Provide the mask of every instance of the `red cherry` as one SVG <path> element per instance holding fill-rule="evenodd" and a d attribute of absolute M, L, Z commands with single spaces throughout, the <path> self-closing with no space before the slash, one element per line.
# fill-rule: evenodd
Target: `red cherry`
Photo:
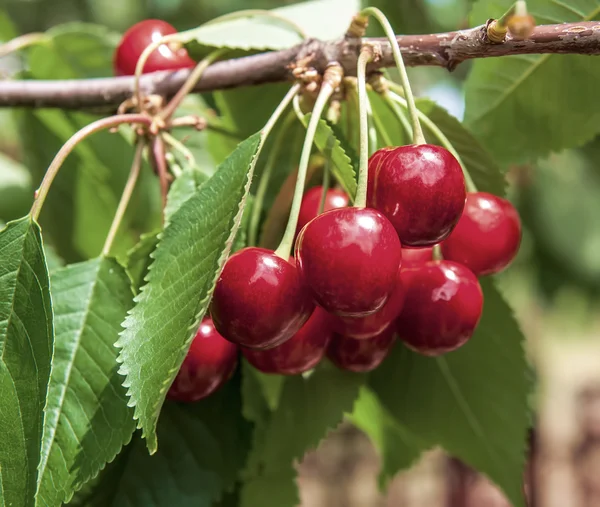
<path fill-rule="evenodd" d="M 401 276 L 400 268 L 397 273 L 397 277 L 396 286 L 385 304 L 380 310 L 373 314 L 363 317 L 348 317 L 330 316 L 334 331 L 342 336 L 357 339 L 370 339 L 382 333 L 398 316 L 403 306 L 405 295 L 405 291 Z M 404 266 L 404 260 L 401 265 Z"/>
<path fill-rule="evenodd" d="M 411 267 L 417 266 L 433 259 L 433 247 L 428 247 L 424 248 L 402 248 L 402 268 L 405 269 Z"/>
<path fill-rule="evenodd" d="M 486 275 L 500 272 L 513 260 L 519 249 L 521 237 L 521 222 L 517 211 L 509 201 L 500 197 L 484 192 L 468 193 L 463 214 L 456 227 L 448 238 L 441 245 L 444 258 L 463 264 L 477 275 Z"/>
<path fill-rule="evenodd" d="M 248 348 L 265 349 L 279 345 L 293 336 L 309 318 L 314 308 L 314 304 L 306 287 L 302 283 L 295 265 L 279 257 L 272 250 L 250 247 L 238 251 L 228 259 L 215 287 L 211 307 L 211 312 L 216 328 L 222 336 L 234 343 Z"/>
<path fill-rule="evenodd" d="M 394 289 L 396 282 L 396 275 L 401 259 L 401 244 L 391 224 L 381 213 L 373 209 L 351 207 L 328 211 L 316 217 L 304 227 L 297 238 L 295 256 L 300 273 L 316 302 L 332 314 L 344 316 L 363 316 L 371 314 L 382 308 Z"/>
<path fill-rule="evenodd" d="M 159 40 L 164 36 L 177 33 L 176 29 L 165 21 L 150 19 L 135 24 L 125 32 L 116 50 L 113 62 L 114 70 L 116 75 L 134 75 L 137 62 L 145 48 L 151 43 Z M 194 67 L 196 63 L 189 57 L 185 48 L 164 44 L 151 53 L 144 67 L 144 72 L 146 73 L 164 70 L 173 70 Z"/>
<path fill-rule="evenodd" d="M 168 398 L 183 402 L 195 402 L 212 394 L 230 378 L 237 364 L 237 347 L 222 337 L 216 330 L 211 319 L 207 317 L 203 320 L 177 375 L 167 394 Z"/>
<path fill-rule="evenodd" d="M 406 296 L 405 303 L 396 323 L 399 338 L 410 348 L 424 355 L 435 356 L 457 349 L 471 337 L 480 319 L 483 305 L 483 294 L 476 276 L 466 267 L 456 262 L 445 261 L 431 261 L 419 266 L 402 270 L 402 277 L 406 287 Z"/>
<path fill-rule="evenodd" d="M 342 336 L 335 333 L 327 350 L 327 357 L 340 368 L 355 372 L 368 372 L 378 367 L 388 354 L 392 347 L 395 341 L 394 330 L 392 325 L 377 336 L 367 340 L 359 340 Z"/>
<path fill-rule="evenodd" d="M 393 147 L 385 147 L 378 150 L 372 154 L 368 161 L 368 174 L 367 197 L 367 202 L 373 202 L 373 193 L 375 186 L 375 178 L 384 159 L 386 155 L 394 149 Z"/>
<path fill-rule="evenodd" d="M 323 186 L 316 186 L 307 191 L 303 198 L 299 214 L 297 229 L 297 233 L 311 220 L 317 216 L 322 198 Z M 341 190 L 335 189 L 327 189 L 323 212 L 348 206 L 349 202 L 347 194 Z"/>
<path fill-rule="evenodd" d="M 319 363 L 323 356 L 331 336 L 330 315 L 317 306 L 309 319 L 295 335 L 284 343 L 268 350 L 241 349 L 243 354 L 251 365 L 264 373 L 288 375 L 297 375 L 312 369 Z"/>
<path fill-rule="evenodd" d="M 392 222 L 404 246 L 431 246 L 443 240 L 449 235 L 461 216 L 465 203 L 466 193 L 464 179 L 460 165 L 454 156 L 446 149 L 434 145 L 424 144 L 397 147 L 384 153 L 378 169 L 371 178 L 372 188 L 368 194 L 367 205 L 380 211 Z"/>

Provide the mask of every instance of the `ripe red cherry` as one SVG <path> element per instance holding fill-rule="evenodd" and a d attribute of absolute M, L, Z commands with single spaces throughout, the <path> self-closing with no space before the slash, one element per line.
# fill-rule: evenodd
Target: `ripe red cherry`
<path fill-rule="evenodd" d="M 164 36 L 176 33 L 176 29 L 168 23 L 160 20 L 150 19 L 135 24 L 125 32 L 116 50 L 113 62 L 114 70 L 116 75 L 134 75 L 137 62 L 145 48 L 151 43 L 159 40 Z M 144 67 L 144 73 L 166 70 L 173 70 L 194 67 L 195 63 L 184 48 L 166 44 L 161 46 L 151 53 Z"/>
<path fill-rule="evenodd" d="M 224 339 L 216 330 L 210 318 L 204 318 L 178 373 L 167 394 L 168 398 L 183 402 L 194 402 L 206 397 L 214 392 L 230 378 L 237 364 L 237 346 Z"/>
<path fill-rule="evenodd" d="M 427 247 L 423 248 L 402 248 L 402 269 L 417 266 L 433 259 L 433 247 Z"/>
<path fill-rule="evenodd" d="M 300 374 L 314 368 L 321 360 L 331 337 L 330 315 L 317 306 L 309 319 L 294 336 L 279 346 L 266 350 L 241 349 L 243 354 L 251 365 L 263 372 L 271 374 L 294 375 Z"/>
<path fill-rule="evenodd" d="M 307 191 L 303 198 L 299 214 L 297 229 L 297 233 L 311 220 L 317 216 L 322 198 L 323 186 L 316 186 Z M 332 209 L 342 208 L 348 206 L 349 202 L 347 194 L 341 190 L 335 189 L 327 189 L 323 211 L 328 211 Z"/>
<path fill-rule="evenodd" d="M 466 266 L 453 262 L 445 260 L 441 261 L 431 261 L 419 266 L 402 270 L 402 277 L 406 287 L 406 297 L 404 306 L 396 322 L 398 337 L 410 348 L 424 355 L 435 356 L 455 350 L 468 341 L 475 329 L 481 316 L 483 304 L 483 293 L 476 277 Z"/>
<path fill-rule="evenodd" d="M 400 268 L 397 273 L 396 281 L 396 285 L 390 296 L 384 306 L 378 311 L 373 314 L 363 317 L 349 317 L 329 316 L 332 322 L 333 328 L 336 333 L 345 337 L 357 339 L 370 339 L 382 333 L 398 316 L 403 306 L 405 295 L 405 291 L 401 276 Z M 404 266 L 404 259 L 401 264 Z"/>
<path fill-rule="evenodd" d="M 334 335 L 327 350 L 327 357 L 340 368 L 355 372 L 367 372 L 377 368 L 389 353 L 395 341 L 394 330 L 392 325 L 377 336 L 367 340 L 358 340 L 335 334 Z"/>
<path fill-rule="evenodd" d="M 371 178 L 372 188 L 368 193 L 367 205 L 380 211 L 392 222 L 404 246 L 431 246 L 443 240 L 449 235 L 461 216 L 465 203 L 466 193 L 464 179 L 460 165 L 454 156 L 446 149 L 434 145 L 424 144 L 397 147 L 384 153 L 379 164 L 379 168 Z"/>
<path fill-rule="evenodd" d="M 332 314 L 343 316 L 363 316 L 371 314 L 382 308 L 391 294 L 396 284 L 396 276 L 401 260 L 401 244 L 391 224 L 382 214 L 373 209 L 351 207 L 328 211 L 316 217 L 304 227 L 297 238 L 295 256 L 300 274 L 316 302 Z"/>
<path fill-rule="evenodd" d="M 314 304 L 306 287 L 302 283 L 295 265 L 279 257 L 272 250 L 250 247 L 238 251 L 228 259 L 215 287 L 211 307 L 211 312 L 216 329 L 225 338 L 236 344 L 249 348 L 264 349 L 279 345 L 293 336 L 309 318 L 314 308 Z"/>
<path fill-rule="evenodd" d="M 386 155 L 394 149 L 393 147 L 385 147 L 378 150 L 372 154 L 368 161 L 368 174 L 367 197 L 367 201 L 368 203 L 373 201 L 373 193 L 375 186 L 375 178 L 384 159 Z"/>
<path fill-rule="evenodd" d="M 508 200 L 488 193 L 477 192 L 468 194 L 463 214 L 456 227 L 448 238 L 441 245 L 444 258 L 463 264 L 477 275 L 486 275 L 500 272 L 513 260 L 518 251 L 521 238 L 521 222 L 517 211 Z"/>

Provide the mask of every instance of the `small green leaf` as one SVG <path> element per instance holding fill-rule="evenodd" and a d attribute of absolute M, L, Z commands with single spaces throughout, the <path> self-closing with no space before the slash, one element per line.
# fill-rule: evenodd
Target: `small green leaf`
<path fill-rule="evenodd" d="M 241 219 L 261 134 L 256 134 L 241 144 L 219 168 L 213 177 L 204 184 L 172 217 L 152 255 L 154 260 L 147 276 L 148 282 L 136 298 L 136 305 L 125 320 L 118 345 L 121 349 L 119 360 L 121 364 L 120 373 L 126 377 L 124 384 L 127 388 L 131 406 L 135 406 L 135 415 L 152 454 L 157 448 L 155 429 L 159 413 L 167 391 L 181 365 L 199 322 L 206 310 L 217 278 L 228 255 Z"/>
<path fill-rule="evenodd" d="M 138 242 L 126 255 L 122 261 L 131 280 L 133 289 L 136 294 L 138 293 L 145 280 L 152 260 L 150 255 L 156 248 L 158 244 L 160 231 L 156 231 L 151 233 L 143 234 Z"/>
<path fill-rule="evenodd" d="M 37 481 L 37 473 L 44 416 L 43 411 L 46 400 L 53 346 L 53 324 L 49 282 L 40 229 L 31 217 L 26 217 L 10 223 L 0 232 L 0 393 L 0 486 L 0 498 L 4 505 L 29 507 L 33 505 Z"/>
<path fill-rule="evenodd" d="M 356 176 L 357 172 L 356 159 L 351 159 L 344 149 L 343 144 L 348 145 L 347 141 L 340 141 L 343 139 L 341 129 L 337 129 L 336 134 L 330 125 L 325 120 L 321 119 L 318 124 L 314 142 L 324 157 L 331 160 L 331 169 L 334 176 L 343 188 L 346 193 L 353 199 L 357 188 Z M 311 113 L 304 116 L 303 121 L 304 126 L 307 127 L 310 120 Z M 355 151 L 350 152 L 355 154 Z"/>
<path fill-rule="evenodd" d="M 483 316 L 473 338 L 459 350 L 438 358 L 429 358 L 412 352 L 399 344 L 379 368 L 371 374 L 370 386 L 386 408 L 407 430 L 426 446 L 441 445 L 451 454 L 461 459 L 486 475 L 502 488 L 515 507 L 524 506 L 521 486 L 525 452 L 525 438 L 529 420 L 527 400 L 529 387 L 526 377 L 527 365 L 523 348 L 524 338 L 508 306 L 490 279 L 482 279 L 485 299 Z"/>
<path fill-rule="evenodd" d="M 366 387 L 362 387 L 352 413 L 349 417 L 350 421 L 368 435 L 382 459 L 382 469 L 380 475 L 380 483 L 383 488 L 399 471 L 410 468 L 427 448 L 416 436 L 412 434 L 396 421 L 382 405 L 375 394 Z"/>
<path fill-rule="evenodd" d="M 466 100 L 465 121 L 467 125 L 487 147 L 498 161 L 504 164 L 528 161 L 568 148 L 581 145 L 590 140 L 600 131 L 600 104 L 597 98 L 597 84 L 600 80 L 600 67 L 595 59 L 585 55 L 568 55 L 546 54 L 542 55 L 519 55 L 500 58 L 482 59 L 475 62 L 466 83 Z M 566 2 L 542 0 L 529 0 L 526 6 L 539 24 L 555 24 L 596 20 L 600 19 L 600 7 L 597 0 L 570 0 Z M 488 18 L 499 16 L 513 4 L 513 0 L 479 1 L 474 5 L 471 17 L 473 24 L 485 22 Z M 557 33 L 557 37 L 569 37 L 569 35 Z"/>
<path fill-rule="evenodd" d="M 449 140 L 460 156 L 466 168 L 474 182 L 478 190 L 492 193 L 501 196 L 505 194 L 506 184 L 504 174 L 494 159 L 463 124 L 435 102 L 425 99 L 419 99 L 416 106 L 430 118 Z M 427 138 L 434 143 L 439 144 L 432 135 Z M 428 132 L 427 126 L 423 125 L 424 130 Z"/>
<path fill-rule="evenodd" d="M 55 348 L 46 407 L 36 503 L 40 507 L 59 506 L 70 499 L 73 493 L 94 476 L 120 452 L 121 448 L 130 440 L 134 430 L 133 411 L 128 407 L 124 389 L 121 385 L 122 379 L 118 374 L 116 359 L 118 351 L 114 346 L 120 330 L 120 325 L 133 303 L 133 295 L 128 278 L 123 268 L 113 259 L 97 258 L 55 271 L 51 277 L 55 325 Z"/>
<path fill-rule="evenodd" d="M 27 213 L 33 201 L 33 192 L 31 176 L 26 168 L 17 162 L 0 152 L 0 218 L 6 221 L 15 219 Z"/>

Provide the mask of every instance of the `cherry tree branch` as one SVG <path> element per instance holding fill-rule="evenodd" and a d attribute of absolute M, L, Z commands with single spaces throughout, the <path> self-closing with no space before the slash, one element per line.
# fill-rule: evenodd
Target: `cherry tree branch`
<path fill-rule="evenodd" d="M 440 66 L 452 70 L 461 62 L 472 59 L 527 54 L 567 54 L 600 55 L 600 21 L 537 26 L 528 40 L 515 40 L 508 37 L 504 43 L 494 44 L 487 39 L 485 27 L 481 26 L 465 30 L 435 34 L 397 36 L 406 64 L 410 66 Z M 312 67 L 322 73 L 329 62 L 338 60 L 347 75 L 355 75 L 361 40 L 343 39 L 335 41 L 310 40 L 286 50 L 269 52 L 218 62 L 207 68 L 194 90 L 198 92 L 289 80 L 293 79 L 292 69 L 299 64 Z M 65 109 L 113 109 L 132 95 L 134 77 L 112 77 L 77 80 L 10 80 L 0 81 L 0 107 L 53 107 Z M 182 86 L 191 71 L 181 70 L 174 72 L 158 72 L 142 76 L 141 87 L 144 94 L 158 94 L 170 97 Z M 369 70 L 395 65 L 390 45 L 385 39 L 368 38 L 361 41 L 380 45 L 383 57 L 369 66 Z"/>

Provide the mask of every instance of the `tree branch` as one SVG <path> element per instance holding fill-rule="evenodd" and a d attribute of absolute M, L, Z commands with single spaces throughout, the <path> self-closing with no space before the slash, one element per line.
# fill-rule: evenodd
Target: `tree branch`
<path fill-rule="evenodd" d="M 433 65 L 453 69 L 464 60 L 522 54 L 569 54 L 600 55 L 600 22 L 577 23 L 537 26 L 529 40 L 518 41 L 509 38 L 502 44 L 493 44 L 488 40 L 484 26 L 459 31 L 436 34 L 397 36 L 407 66 Z M 290 49 L 263 53 L 215 63 L 207 68 L 202 78 L 195 88 L 198 92 L 289 80 L 293 80 L 292 69 L 298 60 L 322 72 L 330 61 L 337 60 L 344 68 L 346 75 L 355 75 L 360 40 L 343 39 L 325 42 L 312 39 Z M 14 80 L 0 81 L 0 107 L 53 107 L 68 109 L 114 108 L 133 94 L 133 76 L 75 80 L 37 81 Z M 142 76 L 141 85 L 143 93 L 171 96 L 179 89 L 189 75 L 189 69 L 173 72 L 158 72 Z M 370 65 L 370 70 L 394 65 L 390 45 L 386 40 L 371 38 L 362 41 L 380 45 L 383 56 L 377 63 Z"/>

